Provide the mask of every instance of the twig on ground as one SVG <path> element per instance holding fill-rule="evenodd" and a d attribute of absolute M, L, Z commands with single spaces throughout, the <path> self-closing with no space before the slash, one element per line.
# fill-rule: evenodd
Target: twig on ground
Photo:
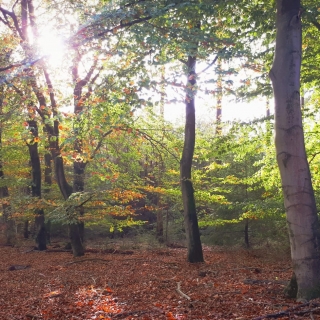
<path fill-rule="evenodd" d="M 68 265 L 78 263 L 89 261 L 95 261 L 110 262 L 111 260 L 104 259 L 98 258 L 89 258 L 85 259 L 77 260 L 65 263 L 64 265 Z"/>
<path fill-rule="evenodd" d="M 189 300 L 191 300 L 191 298 L 187 295 L 181 291 L 180 287 L 181 283 L 179 281 L 177 284 L 177 289 L 176 289 L 179 294 L 183 297 Z"/>

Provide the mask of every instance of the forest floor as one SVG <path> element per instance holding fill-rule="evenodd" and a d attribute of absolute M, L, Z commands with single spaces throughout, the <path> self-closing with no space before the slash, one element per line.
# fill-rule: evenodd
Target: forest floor
<path fill-rule="evenodd" d="M 91 250 L 83 257 L 75 258 L 68 252 L 60 252 L 52 247 L 48 251 L 42 252 L 33 251 L 31 247 L 25 245 L 18 248 L 0 247 L 0 320 L 81 319 L 139 319 L 144 320 L 221 319 L 320 319 L 320 301 L 302 304 L 284 297 L 283 290 L 291 275 L 290 260 L 286 254 L 270 254 L 267 249 L 261 250 L 225 249 L 204 247 L 205 263 L 190 264 L 186 262 L 186 248 L 162 248 L 143 250 Z"/>

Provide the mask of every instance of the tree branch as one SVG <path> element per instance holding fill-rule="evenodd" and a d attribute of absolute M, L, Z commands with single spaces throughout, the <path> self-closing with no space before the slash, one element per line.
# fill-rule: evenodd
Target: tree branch
<path fill-rule="evenodd" d="M 320 32 L 320 23 L 314 20 L 310 22 L 313 24 Z"/>
<path fill-rule="evenodd" d="M 90 159 L 94 159 L 95 156 L 97 152 L 98 152 L 102 145 L 103 141 L 103 140 L 105 137 L 113 132 L 113 129 L 110 130 L 103 134 L 95 149 L 90 157 Z"/>
<path fill-rule="evenodd" d="M 18 33 L 22 40 L 25 40 L 24 36 L 21 29 L 20 29 L 19 25 L 18 20 L 14 12 L 11 12 L 1 7 L 0 6 L 0 10 L 4 16 L 6 20 L 7 21 L 9 22 L 7 18 L 7 16 L 10 16 Z"/>
<path fill-rule="evenodd" d="M 226 50 L 226 47 L 225 47 L 219 51 L 214 59 L 207 67 L 197 74 L 198 75 L 202 74 L 203 73 L 208 70 L 211 66 L 215 64 L 219 57 L 222 53 L 222 52 Z"/>

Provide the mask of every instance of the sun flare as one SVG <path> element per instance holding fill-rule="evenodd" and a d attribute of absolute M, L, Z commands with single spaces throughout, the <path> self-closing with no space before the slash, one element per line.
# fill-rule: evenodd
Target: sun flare
<path fill-rule="evenodd" d="M 62 62 L 66 51 L 65 44 L 62 38 L 58 35 L 53 33 L 52 30 L 49 30 L 38 37 L 37 42 L 41 56 L 46 56 L 48 62 L 54 67 L 58 67 Z"/>

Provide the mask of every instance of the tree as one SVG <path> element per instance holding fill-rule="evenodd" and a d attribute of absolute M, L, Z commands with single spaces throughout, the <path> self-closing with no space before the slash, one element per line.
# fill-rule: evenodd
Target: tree
<path fill-rule="evenodd" d="M 187 254 L 187 258 L 189 262 L 203 262 L 203 255 L 198 224 L 194 193 L 191 177 L 192 162 L 193 158 L 195 142 L 195 95 L 196 75 L 195 71 L 196 63 L 196 56 L 189 56 L 187 63 L 188 76 L 186 99 L 185 106 L 186 104 L 186 112 L 185 133 L 183 150 L 180 165 L 180 179 L 184 211 L 184 217 L 186 233 L 188 253 Z"/>
<path fill-rule="evenodd" d="M 275 110 L 275 123 L 277 159 L 281 177 L 283 193 L 288 225 L 294 274 L 290 284 L 289 292 L 300 300 L 316 298 L 320 296 L 320 262 L 318 238 L 319 225 L 315 200 L 305 148 L 300 103 L 300 76 L 302 41 L 301 36 L 301 8 L 299 0 L 277 0 L 277 19 L 276 26 L 277 30 L 275 56 L 270 75 L 274 90 Z"/>

